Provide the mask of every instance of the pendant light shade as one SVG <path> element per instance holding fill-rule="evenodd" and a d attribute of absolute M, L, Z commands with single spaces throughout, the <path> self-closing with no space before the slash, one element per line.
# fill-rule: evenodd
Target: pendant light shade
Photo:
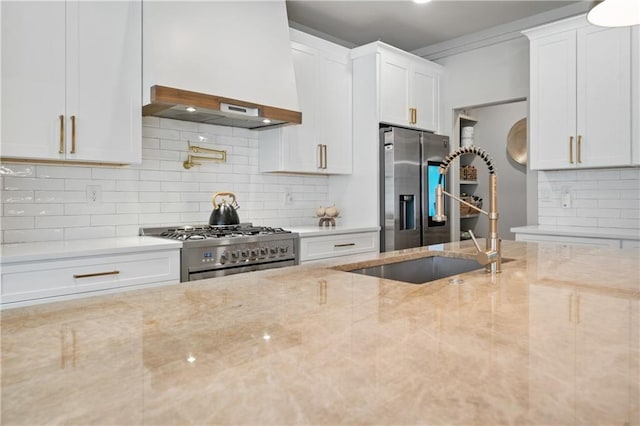
<path fill-rule="evenodd" d="M 587 16 L 588 21 L 594 25 L 606 27 L 618 27 L 636 25 L 640 24 L 640 0 L 605 0 L 594 2 L 595 6 L 591 8 Z"/>

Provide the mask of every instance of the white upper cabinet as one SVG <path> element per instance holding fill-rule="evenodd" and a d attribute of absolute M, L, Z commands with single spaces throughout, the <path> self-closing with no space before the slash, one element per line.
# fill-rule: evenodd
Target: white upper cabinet
<path fill-rule="evenodd" d="M 380 122 L 436 132 L 439 126 L 440 81 L 443 69 L 438 65 L 408 53 L 399 51 L 382 43 L 377 43 L 380 55 Z"/>
<path fill-rule="evenodd" d="M 638 30 L 629 28 L 605 28 L 590 26 L 582 16 L 524 32 L 530 39 L 530 138 L 531 168 L 536 170 L 623 166 L 632 164 L 633 139 L 632 130 L 633 117 L 638 115 L 637 100 L 633 100 L 632 90 L 640 80 L 633 57 L 638 51 L 632 47 L 638 42 Z"/>
<path fill-rule="evenodd" d="M 6 158 L 129 164 L 141 162 L 141 2 L 60 2 L 2 2 L 2 127 L 1 156 Z"/>
<path fill-rule="evenodd" d="M 351 70 L 349 58 L 349 50 L 301 32 L 291 29 L 291 42 L 299 106 L 302 113 L 302 124 L 289 126 L 260 132 L 260 172 L 285 172 L 327 174 L 348 174 L 352 173 L 351 94 Z"/>

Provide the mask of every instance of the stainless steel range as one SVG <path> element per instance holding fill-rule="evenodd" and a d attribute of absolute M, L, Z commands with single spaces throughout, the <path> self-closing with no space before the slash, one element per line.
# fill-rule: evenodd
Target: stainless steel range
<path fill-rule="evenodd" d="M 183 241 L 181 252 L 181 282 L 191 281 L 252 271 L 295 265 L 299 264 L 299 234 L 279 228 L 253 226 L 250 222 L 238 225 L 220 226 L 201 225 L 193 226 L 140 228 L 140 235 L 151 236 Z"/>

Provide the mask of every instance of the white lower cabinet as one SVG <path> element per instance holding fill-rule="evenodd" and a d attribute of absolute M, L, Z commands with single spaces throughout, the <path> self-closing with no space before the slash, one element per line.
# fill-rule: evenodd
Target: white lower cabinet
<path fill-rule="evenodd" d="M 360 232 L 358 233 L 340 234 L 304 237 L 300 237 L 300 260 L 301 262 L 366 253 L 379 251 L 379 232 Z"/>
<path fill-rule="evenodd" d="M 2 264 L 1 285 L 2 307 L 20 306 L 64 299 L 73 297 L 98 294 L 121 290 L 125 288 L 174 283 L 180 282 L 180 250 L 176 248 L 145 252 L 121 253 L 103 256 L 91 256 L 62 259 Z"/>

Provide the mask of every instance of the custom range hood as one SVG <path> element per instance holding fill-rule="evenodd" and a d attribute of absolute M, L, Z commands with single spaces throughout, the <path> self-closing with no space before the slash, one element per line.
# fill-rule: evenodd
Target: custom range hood
<path fill-rule="evenodd" d="M 281 0 L 259 1 L 234 0 L 230 1 L 170 1 L 146 2 L 143 11 L 143 115 L 259 130 L 301 123 L 293 62 L 285 2 Z"/>
<path fill-rule="evenodd" d="M 154 116 L 194 122 L 245 128 L 255 130 L 264 130 L 291 124 L 301 124 L 301 113 L 265 105 L 260 105 L 233 99 L 179 89 L 156 85 L 151 87 L 150 103 L 144 106 L 142 112 L 143 116 Z"/>

